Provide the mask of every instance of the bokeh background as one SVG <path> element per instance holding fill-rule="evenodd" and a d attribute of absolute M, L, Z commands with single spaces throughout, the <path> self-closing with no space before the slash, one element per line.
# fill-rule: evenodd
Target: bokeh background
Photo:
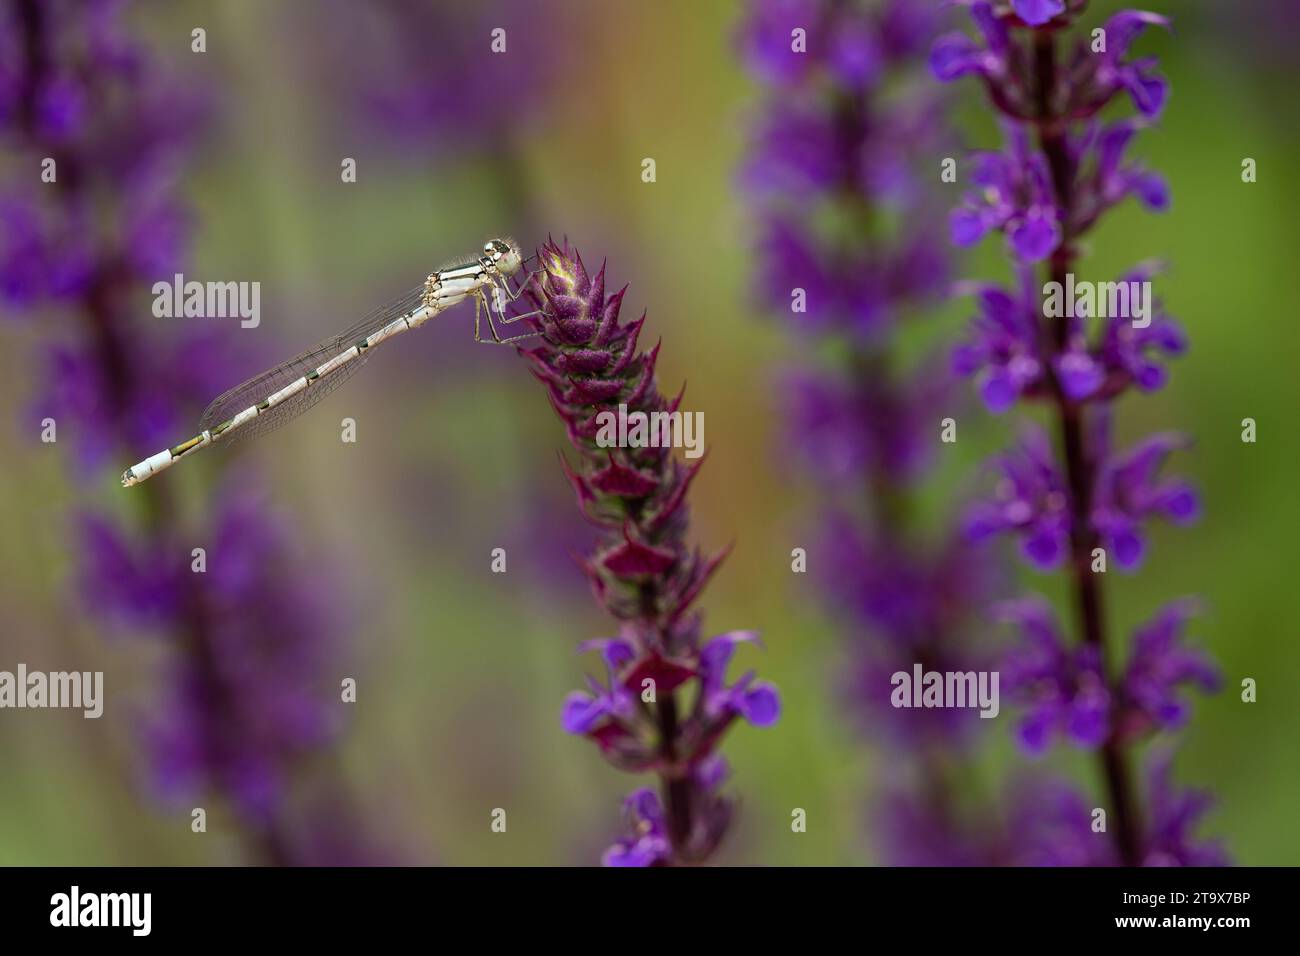
<path fill-rule="evenodd" d="M 782 451 L 776 369 L 797 343 L 755 303 L 751 221 L 735 179 L 760 93 L 736 57 L 734 35 L 744 4 L 690 0 L 371 4 L 235 1 L 137 5 L 125 21 L 175 77 L 205 91 L 212 109 L 199 145 L 180 168 L 179 188 L 194 210 L 187 278 L 260 281 L 263 321 L 152 319 L 148 286 L 137 289 L 142 328 L 208 321 L 239 350 L 244 375 L 280 361 L 501 232 L 529 246 L 565 234 L 609 273 L 663 344 L 658 377 L 668 393 L 685 381 L 687 407 L 704 412 L 709 460 L 694 488 L 693 535 L 705 548 L 736 547 L 702 601 L 710 630 L 761 629 L 766 649 L 744 648 L 742 661 L 779 685 L 786 709 L 773 729 L 736 728 L 726 742 L 742 813 L 720 860 L 740 864 L 859 864 L 874 860 L 865 827 L 876 753 L 846 717 L 834 684 L 846 637 L 788 556 L 807 539 L 813 499 Z M 290 524 L 301 544 L 292 568 L 329 606 L 345 637 L 328 671 L 358 679 L 358 702 L 345 705 L 328 787 L 344 787 L 355 812 L 347 825 L 395 859 L 465 865 L 590 863 L 617 832 L 620 799 L 634 784 L 559 727 L 559 704 L 588 666 L 574 646 L 609 629 L 567 553 L 589 541 L 555 456 L 566 441 L 541 389 L 512 351 L 473 344 L 468 311 L 457 311 L 380 354 L 339 394 L 227 465 Z M 1205 825 L 1241 864 L 1300 863 L 1297 592 L 1290 578 L 1300 556 L 1295 314 L 1297 185 L 1291 160 L 1300 148 L 1293 53 L 1282 40 L 1287 3 L 1153 2 L 1176 19 L 1176 33 L 1143 37 L 1171 79 L 1174 98 L 1139 150 L 1172 183 L 1173 210 L 1158 218 L 1124 205 L 1093 238 L 1092 265 L 1105 276 L 1153 255 L 1173 264 L 1159 288 L 1193 342 L 1164 392 L 1119 408 L 1124 437 L 1174 427 L 1196 438 L 1178 464 L 1204 491 L 1205 517 L 1192 531 L 1155 529 L 1152 555 L 1137 577 L 1108 576 L 1113 620 L 1135 622 L 1170 595 L 1203 594 L 1208 609 L 1193 631 L 1223 664 L 1226 691 L 1198 701 L 1178 755 L 1178 778 L 1213 790 L 1219 803 Z M 40 386 L 39 350 L 65 333 L 67 318 L 56 304 L 0 325 L 0 668 L 104 670 L 108 699 L 102 720 L 52 710 L 0 712 L 0 864 L 223 863 L 256 861 L 218 798 L 208 797 L 209 833 L 191 834 L 188 808 L 154 799 L 134 721 L 157 703 L 166 643 L 109 630 L 75 587 L 77 515 L 87 508 L 134 521 L 132 494 L 117 485 L 121 469 L 157 448 L 119 448 L 88 477 L 70 463 L 72 437 L 44 445 L 28 410 Z M 977 416 L 946 455 L 938 493 L 951 500 L 971 487 L 978 461 L 1007 440 L 1012 422 Z M 176 483 L 182 522 L 202 529 L 209 451 L 158 480 Z M 977 97 L 958 94 L 956 116 L 973 143 L 993 142 Z M 991 781 L 1017 761 L 1004 726 L 980 769 Z M 966 271 L 1002 279 L 994 243 Z M 1246 675 L 1259 681 L 1259 703 L 1241 704 L 1236 687 Z M 488 52 L 492 27 L 507 28 L 507 54 Z M 1091 764 L 1053 757 L 1078 779 L 1090 780 Z M 1259 443 L 1240 442 L 1240 420 L 1258 420 Z M 1241 183 L 1240 161 L 1257 159 L 1259 183 Z M 340 182 L 341 158 L 357 159 L 358 182 Z M 341 418 L 357 420 L 358 443 L 340 442 Z M 792 807 L 808 810 L 807 833 L 790 832 Z M 490 812 L 507 809 L 508 833 L 490 833 Z M 508 573 L 490 573 L 490 552 L 506 548 Z M 955 334 L 966 311 L 954 303 L 941 319 Z M 207 53 L 189 51 L 193 27 L 207 29 Z M 656 159 L 657 182 L 641 182 L 642 158 Z M 1051 591 L 1052 582 L 1025 572 L 1026 586 Z"/>

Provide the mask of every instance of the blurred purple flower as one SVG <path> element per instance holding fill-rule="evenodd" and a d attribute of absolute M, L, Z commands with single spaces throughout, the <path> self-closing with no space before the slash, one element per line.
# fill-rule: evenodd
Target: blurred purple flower
<path fill-rule="evenodd" d="M 963 867 L 986 866 L 995 858 L 996 850 L 987 827 L 975 825 L 971 820 L 957 817 L 949 800 L 933 798 L 933 791 L 909 781 L 901 781 L 887 786 L 871 801 L 869 824 L 884 857 L 891 866 L 940 867 Z"/>
<path fill-rule="evenodd" d="M 1009 810 L 1007 816 L 1006 863 L 1017 866 L 1088 867 L 1114 866 L 1118 861 L 1113 842 L 1106 833 L 1093 831 L 1093 805 L 1068 782 L 1056 778 L 1022 776 L 1009 787 Z"/>
<path fill-rule="evenodd" d="M 146 630 L 165 626 L 179 615 L 183 573 L 188 573 L 188 567 L 166 553 L 164 540 L 134 538 L 117 524 L 99 515 L 87 512 L 81 519 L 77 543 L 79 553 L 78 584 L 81 600 L 87 611 L 100 615 L 101 622 L 124 631 Z"/>
<path fill-rule="evenodd" d="M 195 146 L 208 118 L 207 97 L 163 73 L 119 25 L 122 3 L 7 0 L 0 5 L 0 136 L 24 154 L 22 186 L 0 189 L 0 296 L 29 318 L 45 308 L 66 319 L 48 345 L 28 414 L 55 418 L 85 475 L 96 474 L 107 454 L 158 446 L 175 436 L 178 423 L 233 380 L 230 346 L 211 332 L 168 330 L 146 334 L 132 318 L 142 313 L 136 295 L 180 267 L 193 219 L 177 188 L 179 163 Z M 287 529 L 250 499 L 218 492 L 210 500 L 205 573 L 190 570 L 190 545 L 175 538 L 182 522 L 172 496 L 157 487 L 141 489 L 150 520 L 136 529 L 90 511 L 79 520 L 76 578 L 86 609 L 108 630 L 160 633 L 171 650 L 157 711 L 140 722 L 158 794 L 172 799 L 211 787 L 230 800 L 252 850 L 271 863 L 295 862 L 311 849 L 285 831 L 284 803 L 303 754 L 330 743 L 336 730 L 332 662 L 337 655 L 338 612 L 320 597 L 330 590 L 291 571 Z M 56 180 L 34 192 L 31 178 L 44 156 L 56 159 Z"/>
<path fill-rule="evenodd" d="M 1125 709 L 1124 719 L 1129 733 L 1152 726 L 1170 730 L 1180 729 L 1188 718 L 1189 706 L 1180 694 L 1183 685 L 1192 684 L 1207 692 L 1217 691 L 1221 684 L 1221 674 L 1207 653 L 1183 645 L 1183 635 L 1188 619 L 1196 612 L 1196 601 L 1184 600 L 1168 604 L 1134 633 L 1131 655 L 1120 686 Z"/>
<path fill-rule="evenodd" d="M 1002 664 L 1003 688 L 1024 711 L 1018 725 L 1018 740 L 1026 751 L 1035 755 L 1044 753 L 1057 735 L 1065 737 L 1080 747 L 1097 748 L 1110 733 L 1111 697 L 1101 667 L 1100 648 L 1085 644 L 1071 648 L 1066 645 L 1049 605 L 1040 599 L 1025 599 L 1003 603 L 999 616 L 1020 628 L 1021 642 L 1008 652 Z"/>
<path fill-rule="evenodd" d="M 900 483 L 919 476 L 933 460 L 934 444 L 927 435 L 938 409 L 952 398 L 953 385 L 932 360 L 920 362 L 915 375 L 900 382 L 869 374 L 852 375 L 833 370 L 795 368 L 786 373 L 780 383 L 788 445 L 800 452 L 801 459 L 817 463 L 812 477 L 835 489 L 847 491 L 859 486 L 863 473 L 878 473 Z"/>
<path fill-rule="evenodd" d="M 1151 757 L 1147 773 L 1147 789 L 1150 805 L 1143 866 L 1229 866 L 1232 862 L 1222 844 L 1214 840 L 1198 840 L 1193 834 L 1201 819 L 1214 805 L 1214 800 L 1208 793 L 1198 790 L 1178 790 L 1172 779 L 1172 752 L 1167 751 Z"/>
<path fill-rule="evenodd" d="M 188 653 L 175 657 L 161 714 L 146 725 L 159 792 L 167 798 L 190 798 L 212 784 L 231 796 L 240 812 L 260 825 L 269 822 L 281 805 L 288 776 L 297 757 L 332 742 L 339 728 L 333 667 L 342 620 L 315 597 L 323 582 L 306 582 L 288 570 L 295 565 L 287 526 L 248 499 L 229 498 L 219 503 L 201 588 L 187 566 L 174 579 L 181 589 L 177 600 L 183 612 L 201 615 L 203 626 L 193 631 Z"/>
<path fill-rule="evenodd" d="M 1023 430 L 1018 446 L 997 456 L 991 464 L 999 479 L 992 498 L 973 503 L 967 514 L 966 530 L 972 541 L 980 541 L 994 534 L 1012 533 L 1020 537 L 1022 554 L 1033 565 L 1045 571 L 1057 567 L 1067 552 L 1072 525 L 1069 494 L 1065 479 L 1055 461 L 1050 442 L 1045 432 L 1035 427 L 1027 427 Z"/>
<path fill-rule="evenodd" d="M 371 133 L 404 146 L 456 153 L 485 148 L 500 150 L 504 141 L 534 121 L 545 106 L 545 94 L 562 65 L 563 14 L 527 0 L 488 0 L 470 5 L 431 4 L 420 0 L 374 0 L 364 4 L 329 0 L 322 16 L 314 5 L 303 8 L 320 23 L 319 42 L 308 47 L 308 69 L 349 118 Z M 299 16 L 291 29 L 298 30 Z"/>
<path fill-rule="evenodd" d="M 96 340 L 77 339 L 67 343 L 45 345 L 39 389 L 24 414 L 31 423 L 49 417 L 78 435 L 72 450 L 83 477 L 93 475 L 122 444 L 137 448 L 160 447 L 171 441 L 182 428 L 192 424 L 191 411 L 228 387 L 237 348 L 222 335 L 193 327 L 152 341 L 142 338 L 126 325 L 117 323 L 104 327 Z"/>
<path fill-rule="evenodd" d="M 927 668 L 971 669 L 982 662 L 971 624 L 992 583 L 991 563 L 954 534 L 922 534 L 907 517 L 917 484 L 934 458 L 934 427 L 957 410 L 951 381 L 932 358 L 906 359 L 897 336 L 906 320 L 935 303 L 951 269 L 942 238 L 944 214 L 929 180 L 932 157 L 951 150 L 951 134 L 938 99 L 915 82 L 940 15 L 938 5 L 899 0 L 873 3 L 754 1 L 740 31 L 740 49 L 756 75 L 773 88 L 754 124 L 752 146 L 738 179 L 755 207 L 758 235 L 756 281 L 772 314 L 786 316 L 795 343 L 824 358 L 787 369 L 779 382 L 787 451 L 795 451 L 824 499 L 824 530 L 809 550 L 809 571 L 852 635 L 837 682 L 846 699 L 846 710 L 909 771 L 875 804 L 879 825 L 872 828 L 889 863 L 988 862 L 989 846 L 944 778 L 981 723 L 969 710 L 892 707 L 892 675 L 922 661 Z"/>

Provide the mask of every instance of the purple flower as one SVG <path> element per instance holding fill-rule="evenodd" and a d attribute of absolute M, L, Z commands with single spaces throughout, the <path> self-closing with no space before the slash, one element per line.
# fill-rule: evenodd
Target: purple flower
<path fill-rule="evenodd" d="M 1145 550 L 1145 538 L 1140 524 L 1149 517 L 1161 516 L 1181 526 L 1194 522 L 1199 515 L 1199 498 L 1189 483 L 1180 478 L 1162 478 L 1159 473 L 1170 452 L 1186 446 L 1186 440 L 1174 434 L 1159 434 L 1146 439 L 1126 453 L 1106 462 L 1099 475 L 1091 521 L 1120 570 L 1133 570 L 1141 563 Z M 1109 429 L 1104 424 L 1096 430 L 1102 435 Z M 1100 438 L 1096 444 L 1105 449 Z"/>
<path fill-rule="evenodd" d="M 1088 800 L 1070 783 L 1057 778 L 1021 776 L 1009 789 L 1005 845 L 1005 863 L 1016 866 L 1091 867 L 1116 865 L 1118 860 L 1113 841 L 1106 832 L 1095 833 L 1092 825 L 1095 802 Z"/>
<path fill-rule="evenodd" d="M 624 815 L 630 834 L 607 849 L 602 858 L 603 865 L 614 867 L 644 867 L 669 864 L 672 856 L 672 847 L 668 836 L 665 816 L 657 794 L 650 788 L 640 788 L 629 795 L 624 801 Z"/>
<path fill-rule="evenodd" d="M 975 542 L 997 533 L 1015 533 L 1021 540 L 1022 553 L 1033 565 L 1045 571 L 1057 567 L 1067 553 L 1072 519 L 1069 508 L 1069 494 L 1066 483 L 1055 462 L 1050 442 L 1044 431 L 1028 426 L 1023 432 L 1018 447 L 997 456 L 991 466 L 1000 474 L 993 497 L 973 504 L 967 515 L 966 531 Z"/>
<path fill-rule="evenodd" d="M 729 828 L 733 811 L 732 803 L 717 792 L 729 777 L 729 769 L 722 757 L 714 757 L 692 769 L 685 788 L 669 789 L 680 800 L 689 800 L 691 812 L 670 817 L 656 792 L 649 788 L 637 789 L 625 799 L 623 811 L 628 834 L 608 848 L 602 856 L 603 865 L 636 867 L 667 866 L 679 862 L 679 851 L 675 850 L 671 828 L 674 819 L 688 819 L 691 829 L 677 838 L 676 843 L 714 850 Z"/>
<path fill-rule="evenodd" d="M 981 36 L 982 44 L 961 33 L 950 33 L 938 39 L 931 49 L 930 64 L 934 76 L 945 83 L 967 75 L 981 76 L 993 106 L 1004 115 L 1021 123 L 1039 120 L 1038 84 L 1035 73 L 1038 63 L 1031 46 L 1034 31 L 1015 29 L 1025 25 L 1037 27 L 1067 12 L 1060 0 L 1014 0 L 1010 7 L 981 0 L 969 2 L 971 16 Z M 1105 49 L 1093 52 L 1091 36 L 1078 38 L 1071 54 L 1071 68 L 1057 76 L 1051 105 L 1055 117 L 1069 121 L 1089 119 L 1120 93 L 1127 93 L 1137 110 L 1147 118 L 1158 116 L 1167 97 L 1167 82 L 1155 72 L 1154 59 L 1126 60 L 1132 42 L 1149 25 L 1170 26 L 1167 17 L 1138 11 L 1121 11 L 1105 23 Z M 1068 11 L 1072 17 L 1084 6 L 1079 3 Z"/>
<path fill-rule="evenodd" d="M 1162 388 L 1168 374 L 1159 359 L 1181 355 L 1187 348 L 1181 327 L 1164 313 L 1158 300 L 1151 302 L 1152 314 L 1139 326 L 1128 315 L 1111 315 L 1099 332 L 1090 339 L 1086 318 L 1065 318 L 1065 339 L 1052 355 L 1042 355 L 1043 330 L 1038 327 L 1043 309 L 1034 288 L 1025 282 L 1019 295 L 994 284 L 963 285 L 977 296 L 978 314 L 971 320 L 968 338 L 953 351 L 952 368 L 957 375 L 973 377 L 985 406 L 996 415 L 1008 411 L 1021 399 L 1051 399 L 1053 380 L 1070 402 L 1099 402 L 1111 400 L 1131 386 L 1147 392 Z M 1136 269 L 1113 285 L 1132 289 L 1150 280 L 1150 269 Z"/>
<path fill-rule="evenodd" d="M 1149 58 L 1127 62 L 1123 59 L 1129 51 L 1130 45 L 1149 24 L 1169 28 L 1170 19 L 1153 13 L 1129 10 L 1114 14 L 1103 27 L 1106 38 L 1106 50 L 1086 61 L 1092 68 L 1082 70 L 1074 90 L 1075 116 L 1087 111 L 1095 112 L 1121 90 L 1128 94 L 1135 108 L 1147 118 L 1155 117 L 1161 112 L 1168 93 L 1167 81 L 1155 72 L 1155 59 Z"/>
<path fill-rule="evenodd" d="M 855 181 L 869 170 L 853 155 L 847 155 L 837 148 L 838 132 L 834 116 L 818 102 L 793 101 L 775 108 L 764 118 L 756 133 L 755 149 L 743 177 L 745 185 L 758 194 L 810 197 L 828 188 Z"/>
<path fill-rule="evenodd" d="M 1134 731 L 1149 725 L 1171 730 L 1181 729 L 1188 716 L 1189 706 L 1179 693 L 1183 685 L 1192 684 L 1207 692 L 1219 690 L 1222 677 L 1213 662 L 1203 651 L 1183 646 L 1183 634 L 1188 620 L 1196 610 L 1196 601 L 1184 600 L 1168 604 L 1134 633 L 1131 656 L 1121 684 L 1125 708 L 1125 720 Z"/>
<path fill-rule="evenodd" d="M 1037 316 L 1032 297 L 1015 295 L 992 284 L 979 287 L 977 293 L 979 313 L 971 322 L 971 337 L 954 350 L 952 365 L 954 373 L 964 376 L 975 376 L 981 398 L 990 411 L 1001 414 L 1011 408 L 1020 397 L 1038 393 L 1045 383 L 1045 369 L 1039 356 Z"/>
<path fill-rule="evenodd" d="M 939 37 L 933 45 L 930 56 L 930 68 L 939 81 L 948 82 L 968 74 L 979 75 L 990 79 L 1005 76 L 1010 72 L 1011 58 L 1015 52 L 1006 26 L 994 13 L 989 3 L 982 2 L 971 4 L 971 16 L 980 32 L 985 45 L 981 47 L 964 34 L 955 32 Z"/>
<path fill-rule="evenodd" d="M 192 425 L 193 411 L 228 386 L 235 347 L 214 332 L 195 329 L 154 341 L 143 340 L 124 325 L 115 324 L 103 330 L 97 340 L 47 345 L 44 349 L 40 390 L 32 399 L 24 415 L 33 423 L 49 417 L 77 434 L 73 450 L 82 475 L 93 475 L 124 443 L 136 448 L 161 447 L 174 440 L 179 431 Z"/>
<path fill-rule="evenodd" d="M 726 683 L 726 673 L 736 645 L 743 642 L 758 642 L 758 636 L 752 632 L 737 631 L 716 636 L 705 643 L 700 650 L 699 672 L 702 697 L 702 714 L 716 722 L 727 721 L 738 715 L 755 726 L 763 727 L 770 726 L 776 722 L 780 713 L 780 699 L 775 687 L 768 682 L 756 681 L 754 672 L 748 672 L 731 685 Z"/>
<path fill-rule="evenodd" d="M 1046 571 L 1058 566 L 1067 553 L 1073 522 L 1070 506 L 1071 492 L 1055 458 L 1048 436 L 1038 427 L 1025 428 L 1018 447 L 998 456 L 991 465 L 998 478 L 992 497 L 974 503 L 968 511 L 966 529 L 972 540 L 981 540 L 997 533 L 1011 533 L 1020 537 L 1023 555 L 1035 566 Z M 1121 570 L 1134 570 L 1141 561 L 1145 547 L 1141 522 L 1157 515 L 1182 525 L 1196 520 L 1199 500 L 1191 486 L 1183 480 L 1158 476 L 1167 454 L 1185 443 L 1176 435 L 1159 435 L 1149 438 L 1130 451 L 1112 459 L 1105 456 L 1108 415 L 1098 415 L 1093 435 L 1101 463 L 1089 524 Z"/>
<path fill-rule="evenodd" d="M 1213 807 L 1214 801 L 1206 792 L 1195 790 L 1179 791 L 1172 779 L 1172 751 L 1166 751 L 1152 756 L 1147 775 L 1147 788 L 1150 800 L 1149 821 L 1143 847 L 1142 863 L 1146 866 L 1228 866 L 1231 862 L 1224 848 L 1216 841 L 1197 840 L 1192 833 L 1201 817 Z"/>
<path fill-rule="evenodd" d="M 1065 11 L 1066 7 L 1064 0 L 1011 0 L 1011 6 L 1014 12 L 1029 25 L 1036 26 L 1042 25 Z"/>
<path fill-rule="evenodd" d="M 816 551 L 824 570 L 817 573 L 817 581 L 824 584 L 829 601 L 846 611 L 853 620 L 870 626 L 882 640 L 913 654 L 932 634 L 958 631 L 971 606 L 978 606 L 993 588 L 995 575 L 985 554 L 956 537 L 926 545 L 919 541 L 897 542 L 880 530 L 873 534 L 856 526 L 849 512 L 828 512 Z"/>
<path fill-rule="evenodd" d="M 1050 606 L 1042 599 L 1023 599 L 1004 603 L 999 610 L 1000 618 L 1016 625 L 1021 633 L 1021 642 L 1007 653 L 1002 666 L 1003 688 L 1024 711 L 1016 729 L 1020 744 L 1030 754 L 1038 755 L 1045 752 L 1055 736 L 1062 736 L 1083 748 L 1096 748 L 1107 738 L 1110 730 L 1111 696 L 1101 669 L 1100 648 L 1086 643 L 1070 649 L 1064 641 Z"/>
<path fill-rule="evenodd" d="M 26 196 L 0 197 L 0 297 L 19 308 L 7 311 L 16 316 L 23 315 L 47 299 L 65 299 L 84 294 L 92 277 L 93 253 L 79 217 L 59 216 Z"/>
<path fill-rule="evenodd" d="M 190 569 L 182 561 L 185 551 L 178 552 L 179 557 L 167 554 L 164 541 L 134 541 L 122 527 L 99 515 L 87 514 L 81 518 L 76 550 L 80 555 L 78 583 L 82 601 L 88 613 L 97 613 L 102 621 L 125 630 L 146 630 L 164 626 L 180 612 L 181 575 Z"/>
<path fill-rule="evenodd" d="M 1181 326 L 1158 310 L 1147 328 L 1138 328 L 1130 321 L 1123 319 L 1113 319 L 1108 322 L 1095 355 L 1097 361 L 1107 372 L 1108 392 L 1112 392 L 1130 383 L 1145 392 L 1158 391 L 1166 382 L 1169 374 L 1158 360 L 1162 356 L 1173 357 L 1182 355 L 1187 350 L 1187 341 Z"/>
<path fill-rule="evenodd" d="M 1031 151 L 1027 135 L 1023 130 L 1014 128 L 1009 131 L 1012 147 L 1010 153 L 979 153 L 974 156 L 970 178 L 977 189 L 968 194 L 950 216 L 952 241 L 959 246 L 974 245 L 992 230 L 1005 233 L 1009 249 L 1024 263 L 1042 262 L 1056 247 L 1062 239 L 1060 216 L 1053 196 L 1050 172 L 1043 157 Z"/>
<path fill-rule="evenodd" d="M 1126 160 L 1125 155 L 1141 125 L 1132 120 L 1122 120 L 1103 126 L 1095 121 L 1087 123 L 1079 134 L 1069 138 L 1068 149 L 1073 164 L 1079 172 L 1073 195 L 1074 212 L 1070 222 L 1070 233 L 1078 234 L 1088 230 L 1101 214 L 1131 196 L 1135 198 L 1151 211 L 1162 212 L 1167 210 L 1171 203 L 1167 184 L 1163 178 L 1137 162 Z"/>

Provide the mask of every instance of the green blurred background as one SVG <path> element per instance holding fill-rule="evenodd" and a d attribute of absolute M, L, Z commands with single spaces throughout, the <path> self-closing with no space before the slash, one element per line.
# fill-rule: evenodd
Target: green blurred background
<path fill-rule="evenodd" d="M 408 149 L 357 130 L 311 64 L 330 14 L 316 3 L 168 3 L 136 21 L 163 60 L 213 85 L 222 121 L 185 176 L 199 218 L 192 276 L 261 281 L 263 322 L 255 331 L 228 324 L 268 366 L 406 288 L 433 267 L 505 232 L 531 248 L 551 233 L 569 236 L 592 262 L 608 257 L 611 282 L 631 284 L 624 310 L 648 309 L 651 340 L 664 339 L 658 377 L 665 392 L 687 382 L 686 407 L 704 412 L 710 460 L 694 486 L 693 537 L 706 548 L 736 547 L 704 598 L 708 630 L 761 629 L 767 649 L 743 649 L 741 662 L 780 686 L 786 710 L 774 729 L 736 728 L 726 742 L 742 813 L 721 861 L 748 864 L 856 864 L 873 860 L 864 832 L 875 757 L 831 690 L 845 641 L 802 576 L 790 574 L 790 548 L 809 543 L 814 500 L 782 461 L 772 371 L 792 350 L 786 331 L 754 305 L 751 225 L 734 177 L 761 94 L 733 54 L 739 2 L 547 2 L 568 51 L 537 50 L 513 35 L 511 56 L 549 55 L 554 63 L 525 120 L 489 144 Z M 371 826 L 421 861 L 468 865 L 590 863 L 617 830 L 619 801 L 637 782 L 607 767 L 590 744 L 560 731 L 559 702 L 582 678 L 576 642 L 610 632 L 575 565 L 535 557 L 587 538 L 554 455 L 565 437 L 540 388 L 511 350 L 472 346 L 467 311 L 430 325 L 299 422 L 245 451 L 274 506 L 291 515 L 308 542 L 301 574 L 342 572 L 356 661 L 342 671 L 360 681 L 339 756 Z M 1106 277 L 1152 255 L 1172 263 L 1157 287 L 1193 345 L 1159 396 L 1124 400 L 1117 416 L 1124 439 L 1171 427 L 1192 434 L 1196 446 L 1172 464 L 1200 483 L 1206 516 L 1190 531 L 1159 527 L 1140 575 L 1108 575 L 1113 627 L 1127 629 L 1172 595 L 1203 594 L 1209 608 L 1193 630 L 1224 666 L 1225 692 L 1198 700 L 1177 761 L 1179 779 L 1212 789 L 1220 803 L 1200 832 L 1220 836 L 1241 864 L 1300 863 L 1297 596 L 1293 583 L 1300 504 L 1292 483 L 1297 459 L 1296 280 L 1295 74 L 1247 22 L 1252 4 L 1153 2 L 1176 19 L 1177 33 L 1145 35 L 1140 47 L 1160 56 L 1174 93 L 1159 127 L 1142 136 L 1138 153 L 1171 180 L 1174 209 L 1158 218 L 1126 204 L 1095 234 L 1089 268 Z M 5 711 L 0 717 L 0 864 L 237 862 L 242 855 L 216 813 L 203 837 L 190 834 L 188 813 L 161 813 L 144 793 L 129 706 L 148 706 L 163 649 L 154 642 L 107 641 L 69 593 L 71 512 L 88 502 L 110 512 L 131 508 L 112 468 L 91 486 L 72 482 L 59 445 L 40 445 L 12 415 L 0 416 L 0 609 L 0 667 L 103 669 L 110 698 L 103 720 L 64 712 Z M 977 462 L 1009 437 L 1014 422 L 977 415 L 946 457 L 938 492 L 950 500 L 970 487 Z M 32 348 L 47 330 L 7 324 L 0 359 L 0 405 L 17 410 L 32 392 Z M 956 113 L 976 146 L 992 146 L 994 134 L 971 87 Z M 968 272 L 1002 279 L 999 251 L 988 243 Z M 1014 759 L 1004 731 L 983 768 L 990 779 Z M 189 464 L 170 473 L 194 506 L 200 485 Z M 1259 703 L 1241 704 L 1237 687 L 1246 675 L 1259 681 Z M 1091 782 L 1092 765 L 1063 753 L 1060 766 Z M 191 27 L 208 29 L 208 54 L 189 53 Z M 341 417 L 358 420 L 358 444 L 339 443 Z M 358 183 L 340 183 L 340 157 L 358 159 Z M 509 573 L 489 573 L 492 548 L 507 547 Z M 508 809 L 508 833 L 489 832 L 493 807 Z M 1258 420 L 1258 444 L 1240 442 L 1240 420 Z M 939 321 L 954 334 L 966 313 L 954 304 Z M 1259 183 L 1241 183 L 1240 161 L 1257 159 Z M 790 832 L 792 807 L 808 810 L 807 833 Z M 657 183 L 641 182 L 642 158 L 657 160 Z M 448 95 L 473 96 L 472 71 Z M 1050 590 L 1052 581 L 1025 573 L 1025 586 Z"/>

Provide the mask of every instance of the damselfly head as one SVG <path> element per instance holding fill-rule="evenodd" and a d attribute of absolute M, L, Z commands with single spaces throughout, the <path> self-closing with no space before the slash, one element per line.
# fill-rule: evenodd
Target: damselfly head
<path fill-rule="evenodd" d="M 521 251 L 516 243 L 508 239 L 489 239 L 484 246 L 484 253 L 493 263 L 501 275 L 513 275 L 522 268 L 523 259 Z"/>

